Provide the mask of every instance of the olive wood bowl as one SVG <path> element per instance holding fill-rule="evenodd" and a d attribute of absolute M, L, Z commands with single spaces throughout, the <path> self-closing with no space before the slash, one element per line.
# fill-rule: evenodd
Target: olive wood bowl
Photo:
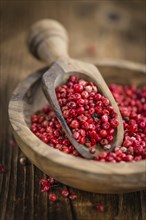
<path fill-rule="evenodd" d="M 42 108 L 47 102 L 41 88 L 41 78 L 43 74 L 48 68 L 48 66 L 32 74 L 19 84 L 13 93 L 9 105 L 9 117 L 15 138 L 22 151 L 37 167 L 45 173 L 53 177 L 57 180 L 65 184 L 85 191 L 107 193 L 117 193 L 140 190 L 146 188 L 146 160 L 134 162 L 117 163 L 101 162 L 92 161 L 90 160 L 77 158 L 50 147 L 44 143 L 31 132 L 30 127 L 30 119 L 32 114 L 37 110 Z M 144 85 L 146 78 L 146 69 L 144 65 L 134 63 L 125 61 L 118 61 L 104 60 L 100 61 L 94 62 L 99 69 L 108 84 L 115 83 L 126 85 L 130 84 L 140 86 Z"/>

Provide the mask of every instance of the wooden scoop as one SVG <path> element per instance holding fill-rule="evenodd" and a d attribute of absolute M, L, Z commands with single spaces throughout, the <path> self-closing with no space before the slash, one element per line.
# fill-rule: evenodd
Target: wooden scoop
<path fill-rule="evenodd" d="M 62 127 L 71 143 L 72 143 L 78 152 L 84 157 L 90 159 L 98 155 L 102 148 L 96 148 L 95 154 L 91 154 L 88 148 L 81 144 L 80 144 L 73 138 L 72 133 L 67 124 L 62 114 L 55 92 L 55 88 L 60 85 L 66 83 L 70 75 L 75 74 L 79 76 L 79 78 L 94 82 L 98 89 L 104 96 L 108 98 L 111 104 L 118 116 L 119 124 L 116 131 L 115 139 L 110 150 L 106 151 L 108 152 L 113 150 L 115 146 L 119 146 L 122 144 L 124 131 L 123 130 L 123 124 L 121 116 L 117 104 L 114 99 L 109 89 L 97 68 L 93 64 L 86 63 L 70 58 L 68 54 L 68 39 L 67 32 L 61 24 L 56 21 L 48 19 L 44 19 L 36 23 L 32 26 L 28 35 L 28 45 L 31 52 L 34 56 L 41 60 L 45 61 L 50 66 L 48 70 L 44 74 L 42 80 L 42 86 L 45 94 L 56 115 L 62 126 Z"/>

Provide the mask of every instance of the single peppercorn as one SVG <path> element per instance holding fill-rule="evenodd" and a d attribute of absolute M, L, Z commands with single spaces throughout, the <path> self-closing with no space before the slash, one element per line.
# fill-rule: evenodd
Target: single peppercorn
<path fill-rule="evenodd" d="M 2 174 L 6 173 L 6 169 L 4 165 L 0 164 L 0 173 Z"/>
<path fill-rule="evenodd" d="M 104 212 L 105 209 L 103 204 L 97 204 L 96 206 L 96 210 L 101 213 Z"/>
<path fill-rule="evenodd" d="M 56 194 L 52 193 L 50 193 L 49 196 L 49 200 L 53 201 L 51 202 L 56 202 L 57 198 Z"/>
<path fill-rule="evenodd" d="M 46 185 L 42 186 L 41 192 L 46 192 L 50 190 L 51 188 L 51 186 L 48 182 Z"/>
<path fill-rule="evenodd" d="M 69 199 L 74 200 L 77 198 L 77 195 L 73 194 L 70 194 L 69 197 Z"/>
<path fill-rule="evenodd" d="M 64 197 L 68 197 L 69 195 L 69 191 L 65 189 L 63 189 L 61 193 L 62 196 Z"/>

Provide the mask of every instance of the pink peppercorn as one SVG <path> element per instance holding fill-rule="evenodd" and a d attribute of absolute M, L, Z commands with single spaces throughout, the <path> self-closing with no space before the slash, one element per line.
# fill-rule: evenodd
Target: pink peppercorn
<path fill-rule="evenodd" d="M 104 212 L 105 209 L 103 204 L 97 204 L 96 206 L 96 210 L 101 213 Z"/>
<path fill-rule="evenodd" d="M 55 183 L 55 179 L 53 177 L 49 177 L 48 180 L 48 181 L 51 185 Z"/>
<path fill-rule="evenodd" d="M 90 153 L 93 154 L 95 153 L 95 148 L 91 147 L 93 148 L 90 148 Z"/>
<path fill-rule="evenodd" d="M 48 179 L 44 178 L 40 179 L 40 183 L 43 187 L 44 186 L 48 184 Z"/>
<path fill-rule="evenodd" d="M 70 194 L 69 197 L 69 199 L 74 200 L 77 198 L 77 195 L 73 194 Z"/>
<path fill-rule="evenodd" d="M 56 194 L 52 193 L 50 193 L 49 196 L 49 200 L 53 201 L 51 202 L 56 202 L 57 198 Z"/>
<path fill-rule="evenodd" d="M 83 90 L 83 85 L 81 84 L 75 84 L 74 87 L 75 92 L 82 92 Z"/>
<path fill-rule="evenodd" d="M 68 197 L 69 195 L 69 191 L 65 189 L 63 189 L 61 193 L 62 196 L 64 197 Z"/>
<path fill-rule="evenodd" d="M 73 120 L 70 125 L 71 128 L 78 128 L 79 126 L 79 122 L 77 120 Z"/>
<path fill-rule="evenodd" d="M 6 174 L 6 169 L 4 165 L 1 164 L 0 167 L 0 173 L 4 174 L 5 172 Z"/>
<path fill-rule="evenodd" d="M 49 183 L 45 185 L 44 185 L 41 190 L 41 192 L 46 192 L 50 190 L 51 188 L 50 184 Z"/>

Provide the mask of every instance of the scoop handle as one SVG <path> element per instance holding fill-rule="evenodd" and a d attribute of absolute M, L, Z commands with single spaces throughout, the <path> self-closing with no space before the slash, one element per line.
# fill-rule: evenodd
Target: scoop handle
<path fill-rule="evenodd" d="M 68 52 L 68 35 L 66 29 L 58 22 L 54 20 L 50 19 L 43 19 L 33 24 L 30 29 L 28 35 L 27 41 L 28 47 L 33 56 L 45 62 L 50 65 L 57 60 L 57 59 L 62 57 L 65 58 L 69 57 Z"/>

